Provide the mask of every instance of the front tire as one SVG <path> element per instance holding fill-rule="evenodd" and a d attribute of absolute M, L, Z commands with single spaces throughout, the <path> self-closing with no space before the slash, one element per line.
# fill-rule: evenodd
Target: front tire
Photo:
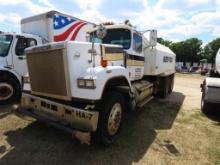
<path fill-rule="evenodd" d="M 21 95 L 21 91 L 20 84 L 14 79 L 10 77 L 4 76 L 0 78 L 0 105 L 7 104 L 11 103 L 15 101 L 18 101 Z"/>
<path fill-rule="evenodd" d="M 114 91 L 112 92 L 108 92 L 104 97 L 104 98 L 99 107 L 99 111 L 100 113 L 97 130 L 94 137 L 92 138 L 95 138 L 94 141 L 99 142 L 105 145 L 109 145 L 113 143 L 117 137 L 117 136 L 120 131 L 123 118 L 124 114 L 124 110 L 125 106 L 124 103 L 124 99 L 122 95 L 119 93 Z"/>

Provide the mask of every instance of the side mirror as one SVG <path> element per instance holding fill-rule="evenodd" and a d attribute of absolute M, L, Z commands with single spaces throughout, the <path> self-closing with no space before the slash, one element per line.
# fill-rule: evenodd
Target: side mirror
<path fill-rule="evenodd" d="M 85 37 L 86 38 L 86 42 L 89 42 L 90 40 L 90 34 L 88 32 Z"/>
<path fill-rule="evenodd" d="M 102 39 L 106 36 L 107 32 L 107 31 L 104 25 L 100 24 L 98 27 L 98 28 L 96 32 L 97 37 L 100 39 Z"/>
<path fill-rule="evenodd" d="M 35 46 L 36 46 L 36 45 L 35 41 L 30 41 L 30 46 L 29 44 L 30 47 Z"/>
<path fill-rule="evenodd" d="M 16 35 L 16 36 L 17 39 L 22 38 L 26 38 L 24 36 Z"/>
<path fill-rule="evenodd" d="M 149 36 L 149 46 L 154 47 L 157 45 L 157 30 L 151 30 Z"/>

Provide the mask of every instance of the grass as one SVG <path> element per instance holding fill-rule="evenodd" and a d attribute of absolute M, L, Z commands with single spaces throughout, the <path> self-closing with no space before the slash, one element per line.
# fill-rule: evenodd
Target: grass
<path fill-rule="evenodd" d="M 0 165 L 17 164 L 66 164 L 118 164 L 122 165 L 141 164 L 169 164 L 173 165 L 180 164 L 206 165 L 220 164 L 220 127 L 219 120 L 215 120 L 202 114 L 198 108 L 187 110 L 183 105 L 186 95 L 182 92 L 175 91 L 167 100 L 154 99 L 139 111 L 126 115 L 121 132 L 118 137 L 117 141 L 113 145 L 106 147 L 95 145 L 90 146 L 80 145 L 78 141 L 71 139 L 71 137 L 56 129 L 37 122 L 31 122 L 20 119 L 9 113 L 9 108 L 5 107 L 0 107 L 3 113 L 0 112 L 0 131 Z M 192 80 L 192 76 L 188 75 L 185 77 Z M 199 90 L 199 85 L 195 84 L 194 86 Z M 177 78 L 183 76 L 177 73 Z M 176 99 L 175 103 L 170 101 Z M 191 83 L 189 80 L 185 83 Z"/>
<path fill-rule="evenodd" d="M 207 76 L 204 76 L 199 74 L 185 73 L 176 73 L 176 76 L 184 78 L 188 78 L 199 79 L 203 79 Z"/>
<path fill-rule="evenodd" d="M 205 119 L 206 121 L 206 115 L 205 117 L 204 113 L 200 112 L 202 111 L 198 109 L 193 110 L 195 111 L 191 116 L 191 118 L 199 120 L 204 120 Z"/>
<path fill-rule="evenodd" d="M 41 164 L 104 164 L 130 164 L 141 161 L 152 145 L 157 137 L 157 131 L 162 130 L 171 129 L 179 110 L 179 104 L 169 104 L 158 100 L 154 100 L 146 106 L 137 112 L 127 115 L 124 122 L 123 128 L 115 144 L 109 147 L 104 147 L 95 145 L 89 146 L 80 145 L 77 141 L 73 141 L 69 136 L 67 136 L 60 131 L 36 122 L 30 124 L 24 128 L 19 128 L 14 130 L 10 130 L 3 133 L 7 140 L 8 146 L 5 148 L 15 148 L 7 154 L 0 160 L 0 164 L 37 164 L 37 162 L 41 162 Z M 13 120 L 19 124 L 19 123 L 23 121 L 11 115 L 6 118 L 3 124 L 13 127 L 14 123 L 11 126 L 9 121 Z M 31 157 L 31 162 L 26 160 Z"/>
<path fill-rule="evenodd" d="M 99 145 L 87 146 L 81 145 L 62 132 L 53 128 L 44 125 L 37 122 L 29 123 L 26 127 L 2 132 L 7 140 L 3 143 L 8 143 L 5 148 L 13 148 L 10 152 L 0 159 L 0 164 L 38 164 L 39 162 L 42 164 L 123 164 L 134 164 L 138 163 L 143 164 L 147 163 L 154 164 L 153 162 L 166 162 L 166 164 L 186 164 L 191 163 L 196 164 L 205 162 L 208 164 L 215 164 L 219 162 L 219 149 L 215 142 L 220 139 L 212 140 L 217 137 L 215 135 L 218 130 L 219 126 L 211 124 L 205 120 L 206 117 L 197 110 L 193 110 L 193 113 L 188 114 L 188 112 L 181 108 L 181 103 L 171 103 L 160 100 L 154 100 L 148 104 L 137 112 L 127 115 L 125 119 L 122 131 L 116 142 L 111 146 L 107 148 Z M 12 127 L 16 123 L 18 124 L 23 121 L 10 114 L 2 123 Z M 206 160 L 199 160 L 199 156 L 202 152 Z M 204 128 L 200 125 L 205 122 L 208 126 Z M 204 139 L 208 137 L 212 139 L 210 142 Z M 11 120 L 13 120 L 13 125 L 9 125 Z M 213 138 L 209 136 L 211 132 Z M 188 129 L 188 127 L 192 127 L 192 129 Z M 3 144 L 0 148 L 4 148 Z"/>
<path fill-rule="evenodd" d="M 208 151 L 210 159 L 212 160 L 213 164 L 218 165 L 220 164 L 220 147 L 219 147 L 220 145 L 219 140 L 220 142 L 220 138 L 218 138 L 214 143 L 210 144 L 209 148 L 208 146 Z"/>
<path fill-rule="evenodd" d="M 213 113 L 211 118 L 214 119 L 207 128 L 207 130 L 206 130 L 208 138 L 210 141 L 208 148 L 208 150 L 209 156 L 213 163 L 214 164 L 219 165 L 220 163 L 220 130 L 219 132 L 220 128 L 220 116 L 219 112 L 217 115 L 217 113 Z"/>

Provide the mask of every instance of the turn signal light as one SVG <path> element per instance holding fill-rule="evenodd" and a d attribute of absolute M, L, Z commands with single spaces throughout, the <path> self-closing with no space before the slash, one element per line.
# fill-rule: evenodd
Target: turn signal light
<path fill-rule="evenodd" d="M 107 67 L 108 63 L 108 61 L 103 59 L 103 57 L 101 57 L 101 66 L 103 67 Z"/>

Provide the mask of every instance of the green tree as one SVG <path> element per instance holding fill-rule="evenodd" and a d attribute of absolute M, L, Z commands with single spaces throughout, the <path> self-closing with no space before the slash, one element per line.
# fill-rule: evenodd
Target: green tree
<path fill-rule="evenodd" d="M 157 38 L 157 42 L 168 47 L 170 47 L 172 43 L 171 41 L 163 39 L 164 38 Z"/>
<path fill-rule="evenodd" d="M 184 51 L 184 44 L 183 43 L 185 42 L 182 41 L 180 42 L 172 43 L 170 47 L 170 48 L 176 55 L 176 61 L 186 62 L 186 60 L 184 54 L 185 54 Z"/>
<path fill-rule="evenodd" d="M 199 62 L 200 58 L 201 58 L 202 46 L 202 41 L 197 38 L 192 38 L 185 40 L 184 43 L 185 54 L 187 61 L 191 62 L 191 64 L 194 62 Z"/>
<path fill-rule="evenodd" d="M 184 41 L 173 43 L 170 46 L 171 50 L 176 54 L 176 59 L 177 61 L 186 62 L 191 62 L 191 63 L 195 62 L 199 62 L 200 58 L 201 58 L 202 46 L 202 41 L 197 38 L 191 38 Z"/>
<path fill-rule="evenodd" d="M 208 59 L 209 62 L 214 63 L 215 63 L 215 59 L 218 49 L 219 51 L 220 45 L 220 38 L 216 38 L 218 39 L 215 39 L 207 44 L 204 48 L 202 55 L 202 57 Z"/>
<path fill-rule="evenodd" d="M 162 38 L 158 38 L 158 40 L 157 41 L 162 44 L 169 47 L 176 55 L 176 59 L 177 61 L 186 62 L 191 62 L 191 63 L 195 62 L 199 62 L 200 58 L 201 60 L 202 52 L 202 41 L 197 38 L 191 38 L 184 41 L 176 42 L 172 42 L 168 40 L 166 40 Z"/>

